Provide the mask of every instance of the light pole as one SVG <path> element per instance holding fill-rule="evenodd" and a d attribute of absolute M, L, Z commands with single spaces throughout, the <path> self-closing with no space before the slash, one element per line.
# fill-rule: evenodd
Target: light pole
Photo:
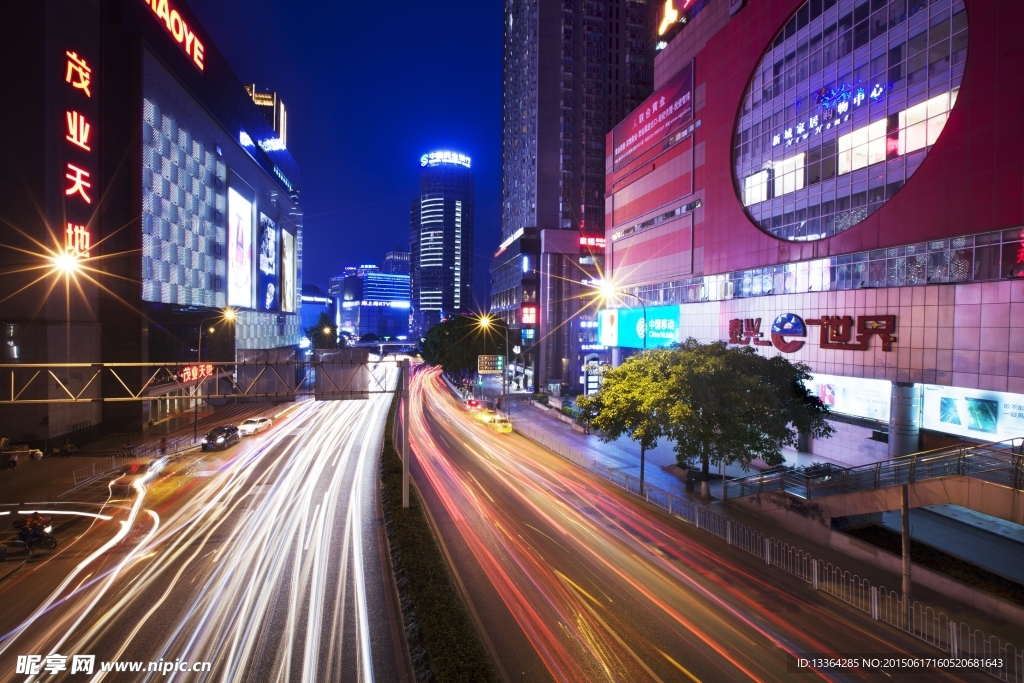
<path fill-rule="evenodd" d="M 201 341 L 203 328 L 206 322 L 220 319 L 230 321 L 234 320 L 234 311 L 231 309 L 225 309 L 220 316 L 209 317 L 202 320 L 198 329 L 197 352 L 197 365 L 201 364 Z M 194 431 L 193 444 L 198 439 L 198 410 L 200 394 L 202 383 L 197 377 L 196 390 L 193 397 L 194 403 Z M 210 331 L 211 335 L 215 328 L 211 327 Z"/>

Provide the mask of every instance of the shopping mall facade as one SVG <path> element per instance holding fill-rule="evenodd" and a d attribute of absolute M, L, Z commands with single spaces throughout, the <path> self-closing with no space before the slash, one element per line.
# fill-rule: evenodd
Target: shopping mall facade
<path fill-rule="evenodd" d="M 956 440 L 991 441 L 1024 436 L 1024 95 L 1013 85 L 1024 80 L 1024 51 L 1019 50 L 1024 6 L 1011 0 L 704 0 L 678 12 L 678 19 L 660 22 L 664 41 L 655 61 L 655 94 L 606 137 L 606 278 L 646 302 L 647 320 L 631 300 L 600 313 L 599 337 L 617 360 L 641 346 L 664 346 L 690 337 L 748 347 L 809 365 L 815 379 L 812 388 L 835 411 L 837 433 L 831 440 L 802 443 L 804 450 L 852 466 Z"/>
<path fill-rule="evenodd" d="M 40 0 L 6 7 L 8 34 L 0 49 L 10 67 L 1 117 L 8 134 L 6 163 L 0 171 L 0 227 L 7 250 L 0 254 L 0 271 L 6 296 L 0 304 L 5 363 L 125 363 L 229 361 L 273 350 L 296 348 L 300 337 L 297 305 L 301 280 L 302 214 L 298 206 L 298 167 L 286 148 L 282 109 L 268 121 L 183 0 Z M 82 423 L 133 433 L 188 401 L 165 401 L 167 392 L 189 393 L 196 373 L 150 378 L 141 371 L 120 374 L 134 392 L 147 385 L 148 402 L 5 405 L 0 418 L 0 436 L 31 441 L 60 439 Z M 35 384 L 22 398 L 63 398 L 70 392 L 92 399 L 121 389 L 89 381 L 89 372 L 57 371 L 44 387 Z M 227 308 L 236 312 L 230 321 L 222 316 Z"/>

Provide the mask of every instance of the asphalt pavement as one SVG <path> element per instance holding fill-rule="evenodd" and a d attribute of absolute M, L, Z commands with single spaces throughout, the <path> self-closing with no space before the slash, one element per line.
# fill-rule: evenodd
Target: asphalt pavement
<path fill-rule="evenodd" d="M 794 680 L 791 664 L 798 656 L 928 653 L 925 644 L 877 622 L 746 553 L 712 539 L 515 434 L 499 434 L 473 419 L 450 395 L 434 372 L 417 373 L 412 404 L 413 477 L 443 540 L 458 581 L 505 681 L 665 681 Z M 900 675 L 859 669 L 806 672 L 806 677 L 830 680 L 901 680 Z M 981 680 L 981 673 L 916 670 L 912 680 Z"/>
<path fill-rule="evenodd" d="M 66 669 L 54 675 L 22 676 L 18 680 L 84 680 L 70 672 L 73 655 L 95 655 L 96 681 L 197 680 L 258 681 L 393 681 L 401 675 L 386 598 L 389 587 L 381 568 L 376 501 L 378 449 L 389 402 L 388 395 L 376 395 L 368 400 L 302 404 L 265 434 L 247 438 L 227 451 L 190 455 L 178 459 L 157 478 L 132 489 L 104 488 L 106 480 L 81 489 L 62 511 L 87 501 L 111 519 L 81 518 L 77 527 L 57 530 L 62 544 L 48 556 L 41 554 L 0 586 L 0 680 L 14 680 L 18 656 L 58 654 L 67 658 Z M 209 662 L 209 671 L 189 674 L 144 672 L 150 663 L 182 665 Z M 99 673 L 102 662 L 142 663 L 143 672 Z"/>

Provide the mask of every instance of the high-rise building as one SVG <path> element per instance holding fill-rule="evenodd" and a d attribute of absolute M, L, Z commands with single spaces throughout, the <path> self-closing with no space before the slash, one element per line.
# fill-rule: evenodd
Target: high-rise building
<path fill-rule="evenodd" d="M 384 273 L 375 268 L 362 267 L 346 274 L 342 293 L 340 330 L 361 337 L 371 334 L 381 337 L 406 339 L 409 333 L 410 279 L 408 275 Z"/>
<path fill-rule="evenodd" d="M 592 311 L 580 303 L 587 291 L 582 282 L 597 279 L 602 266 L 605 210 L 605 134 L 649 95 L 653 85 L 654 11 L 643 0 L 563 1 L 505 0 L 502 247 L 499 252 L 527 253 L 530 249 L 514 244 L 534 227 L 540 234 L 539 277 L 536 284 L 510 280 L 505 273 L 492 289 L 492 310 L 512 324 L 524 316 L 523 300 L 530 301 L 524 314 L 538 321 L 534 361 L 537 365 L 537 386 L 580 388 L 580 367 L 590 360 L 604 360 L 592 338 Z"/>
<path fill-rule="evenodd" d="M 423 155 L 420 160 L 420 194 L 412 203 L 410 219 L 410 268 L 415 332 L 420 335 L 447 315 L 469 309 L 473 303 L 472 299 L 474 224 L 474 189 L 470 157 L 453 152 L 441 151 Z"/>
<path fill-rule="evenodd" d="M 246 84 L 245 89 L 278 136 L 278 142 L 272 144 L 281 148 L 287 148 L 287 113 L 285 105 L 279 98 L 277 93 L 268 91 L 262 92 L 258 91 L 255 84 Z"/>
<path fill-rule="evenodd" d="M 383 273 L 391 274 L 410 275 L 410 255 L 408 251 L 400 251 L 397 247 L 395 250 L 387 253 L 381 268 Z"/>

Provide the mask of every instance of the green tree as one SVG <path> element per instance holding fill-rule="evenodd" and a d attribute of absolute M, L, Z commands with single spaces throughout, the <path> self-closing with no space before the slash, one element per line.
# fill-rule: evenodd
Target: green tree
<path fill-rule="evenodd" d="M 682 465 L 701 464 L 701 497 L 710 497 L 709 474 L 710 465 L 737 463 L 746 471 L 755 458 L 772 465 L 784 463 L 781 448 L 795 445 L 800 431 L 822 439 L 835 432 L 827 422 L 828 408 L 807 390 L 803 382 L 809 378 L 809 367 L 799 363 L 793 363 L 781 356 L 766 358 L 750 347 L 728 348 L 724 342 L 702 344 L 692 338 L 670 351 L 662 388 L 653 410 L 666 423 L 665 432 L 674 442 L 678 462 Z"/>
<path fill-rule="evenodd" d="M 334 349 L 342 347 L 338 340 L 337 330 L 326 312 L 321 313 L 315 326 L 305 330 L 305 335 L 310 341 L 313 349 Z"/>
<path fill-rule="evenodd" d="M 645 453 L 658 445 L 658 439 L 667 436 L 669 427 L 664 409 L 667 398 L 664 389 L 664 377 L 673 352 L 660 349 L 630 357 L 617 368 L 605 372 L 600 390 L 595 395 L 578 397 L 576 404 L 591 425 L 602 431 L 601 440 L 607 442 L 612 442 L 625 435 L 640 446 L 640 480 L 642 489 L 645 476 Z"/>
<path fill-rule="evenodd" d="M 499 320 L 492 319 L 487 328 L 481 326 L 479 317 L 453 316 L 431 327 L 427 332 L 421 346 L 421 355 L 427 364 L 439 367 L 456 383 L 473 375 L 477 368 L 477 359 L 479 355 L 505 355 L 505 324 Z"/>

